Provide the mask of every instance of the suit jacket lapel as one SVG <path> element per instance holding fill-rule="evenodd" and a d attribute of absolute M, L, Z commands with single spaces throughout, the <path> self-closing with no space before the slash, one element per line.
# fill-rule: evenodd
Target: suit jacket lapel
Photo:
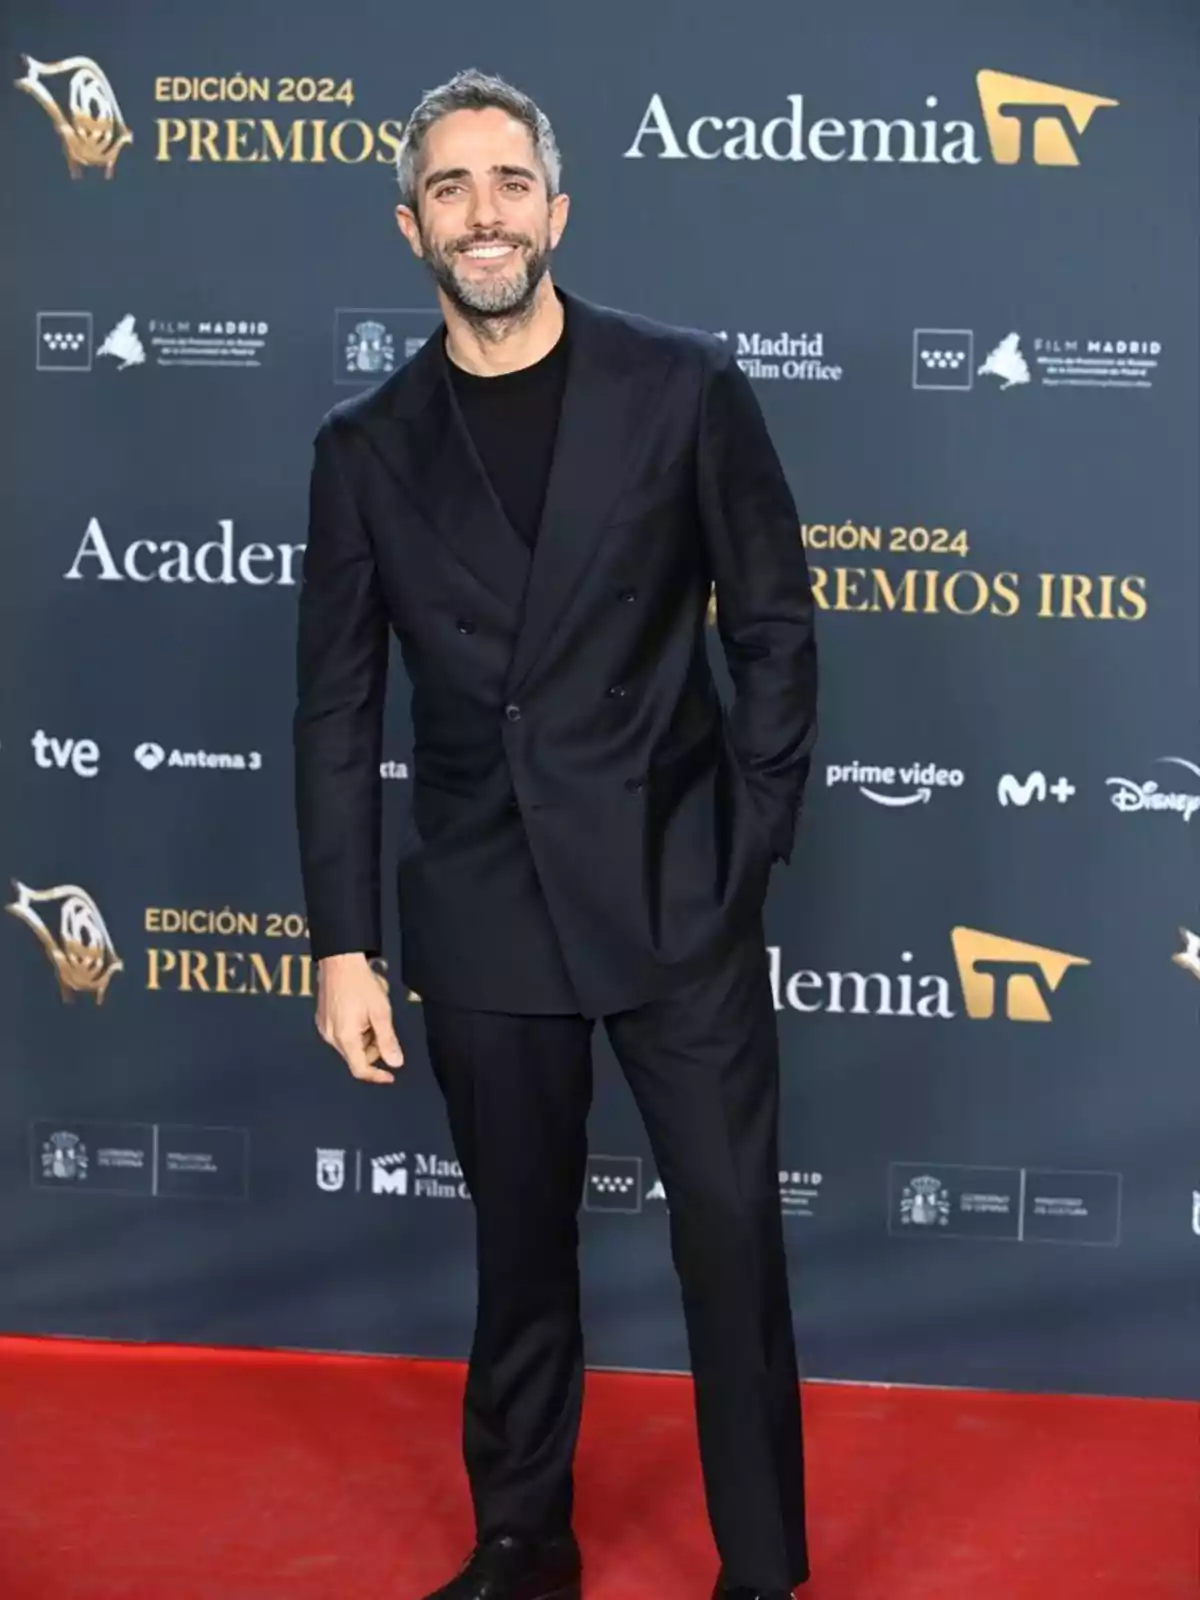
<path fill-rule="evenodd" d="M 636 454 L 635 445 L 658 398 L 658 392 L 669 361 L 666 356 L 658 370 L 633 365 L 637 359 L 624 338 L 621 319 L 560 289 L 569 320 L 568 372 L 539 533 L 526 587 L 520 627 L 506 682 L 506 694 L 514 694 L 530 676 L 598 547 L 607 511 L 624 485 Z"/>
<path fill-rule="evenodd" d="M 516 612 L 521 604 L 529 572 L 531 552 L 509 522 L 488 479 L 460 411 L 448 371 L 442 322 L 420 350 L 379 392 L 378 402 L 359 413 L 359 423 L 372 445 L 424 517 L 476 578 Z"/>

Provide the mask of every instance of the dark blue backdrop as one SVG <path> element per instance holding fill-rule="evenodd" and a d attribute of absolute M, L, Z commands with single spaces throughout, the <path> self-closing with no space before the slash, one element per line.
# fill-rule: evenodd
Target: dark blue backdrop
<path fill-rule="evenodd" d="M 556 274 L 590 298 L 727 335 L 753 379 L 793 485 L 821 599 L 824 729 L 795 866 L 775 879 L 768 913 L 787 1097 L 781 1180 L 802 1359 L 812 1376 L 1200 1396 L 1200 872 L 1200 556 L 1197 532 L 1197 172 L 1194 8 L 1180 3 L 886 4 L 633 5 L 399 12 L 377 0 L 279 8 L 220 0 L 203 8 L 8 4 L 0 156 L 7 228 L 0 333 L 7 390 L 0 694 L 5 1070 L 0 1076 L 0 1323 L 11 1331 L 463 1355 L 472 1316 L 472 1227 L 422 1046 L 417 1001 L 393 989 L 410 1067 L 388 1091 L 358 1085 L 316 1037 L 291 815 L 292 639 L 312 433 L 327 407 L 401 363 L 433 326 L 431 290 L 394 227 L 391 156 L 403 117 L 422 91 L 469 63 L 502 72 L 533 92 L 557 124 L 574 208 Z M 686 1356 L 660 1190 L 632 1104 L 604 1053 L 585 1220 L 590 1360 L 609 1366 L 682 1368 Z M 408 707 L 396 676 L 385 764 L 389 857 L 407 817 Z"/>

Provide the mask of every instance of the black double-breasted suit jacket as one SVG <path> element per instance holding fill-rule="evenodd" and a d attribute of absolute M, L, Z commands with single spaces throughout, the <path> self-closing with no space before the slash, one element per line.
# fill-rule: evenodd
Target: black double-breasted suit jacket
<path fill-rule="evenodd" d="M 567 377 L 542 519 L 533 553 L 506 520 L 458 410 L 440 326 L 416 355 L 375 389 L 335 406 L 316 433 L 298 619 L 294 794 L 312 955 L 381 950 L 381 730 L 390 635 L 397 638 L 412 691 L 411 840 L 395 865 L 404 981 L 427 998 L 482 1010 L 614 1012 L 654 999 L 694 974 L 751 925 L 761 908 L 773 859 L 789 857 L 815 733 L 816 670 L 812 597 L 794 502 L 750 385 L 723 340 L 598 306 L 560 290 L 569 332 Z M 717 622 L 735 693 L 723 707 L 706 652 L 706 608 L 715 582 Z"/>

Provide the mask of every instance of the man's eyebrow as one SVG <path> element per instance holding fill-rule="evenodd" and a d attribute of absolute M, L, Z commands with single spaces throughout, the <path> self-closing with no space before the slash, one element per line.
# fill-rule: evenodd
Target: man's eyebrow
<path fill-rule="evenodd" d="M 436 169 L 425 176 L 423 187 L 427 191 L 436 184 L 454 179 L 466 178 L 470 176 L 469 169 L 463 167 Z M 488 169 L 491 174 L 499 176 L 520 176 L 536 182 L 537 175 L 530 169 L 519 165 L 499 164 Z"/>

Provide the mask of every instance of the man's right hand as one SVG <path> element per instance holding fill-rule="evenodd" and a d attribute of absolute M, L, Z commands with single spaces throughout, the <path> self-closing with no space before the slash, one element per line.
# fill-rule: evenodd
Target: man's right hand
<path fill-rule="evenodd" d="M 366 1082 L 393 1083 L 394 1075 L 378 1063 L 400 1069 L 405 1057 L 396 1037 L 390 1003 L 382 981 L 361 951 L 324 957 L 318 962 L 318 997 L 316 1025 L 322 1038 L 342 1055 L 353 1075 Z"/>

